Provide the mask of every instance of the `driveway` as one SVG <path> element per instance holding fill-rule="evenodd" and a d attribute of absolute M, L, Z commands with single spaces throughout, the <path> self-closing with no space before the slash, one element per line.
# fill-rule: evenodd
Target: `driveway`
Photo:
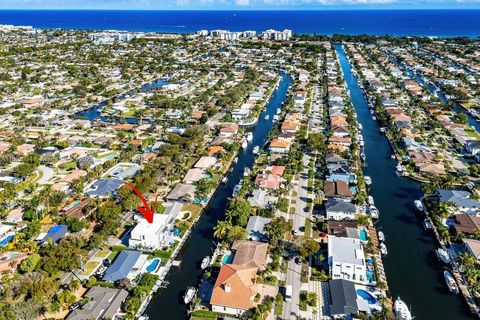
<path fill-rule="evenodd" d="M 49 180 L 54 176 L 54 171 L 52 168 L 42 165 L 40 165 L 37 170 L 39 171 L 42 176 L 40 178 L 37 182 L 39 185 L 44 185 L 49 184 Z"/>

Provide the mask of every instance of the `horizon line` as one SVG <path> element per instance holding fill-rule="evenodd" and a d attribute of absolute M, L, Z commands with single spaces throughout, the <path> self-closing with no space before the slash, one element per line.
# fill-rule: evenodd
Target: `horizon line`
<path fill-rule="evenodd" d="M 314 8 L 310 9 L 302 8 L 297 9 L 293 8 L 280 8 L 276 9 L 272 8 L 266 8 L 264 9 L 260 8 L 250 9 L 246 8 L 230 9 L 221 9 L 207 8 L 203 9 L 199 8 L 195 9 L 149 9 L 141 8 L 137 9 L 133 8 L 129 9 L 116 9 L 94 8 L 35 8 L 31 9 L 23 8 L 0 8 L 0 11 L 153 11 L 167 11 L 174 12 L 178 11 L 203 12 L 213 11 L 222 12 L 236 12 L 241 11 L 245 12 L 266 11 L 303 11 L 307 12 L 318 11 L 480 11 L 480 5 L 479 7 L 469 8 L 391 8 L 337 8 Z"/>

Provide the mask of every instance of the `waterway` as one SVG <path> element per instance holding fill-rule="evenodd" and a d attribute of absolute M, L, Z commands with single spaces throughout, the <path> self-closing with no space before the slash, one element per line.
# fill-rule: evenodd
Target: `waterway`
<path fill-rule="evenodd" d="M 131 124 L 138 124 L 139 119 L 133 117 L 129 117 L 123 118 L 124 117 L 107 116 L 102 114 L 102 110 L 106 107 L 107 103 L 108 102 L 104 101 L 85 110 L 79 112 L 74 115 L 75 118 L 80 119 L 85 119 L 90 121 L 113 122 L 118 123 L 123 122 Z M 168 82 L 164 80 L 159 79 L 149 83 L 143 84 L 140 88 L 139 92 L 150 92 L 156 89 L 168 84 Z M 115 101 L 121 101 L 126 99 L 127 97 L 132 96 L 137 92 L 133 89 L 115 97 Z M 148 123 L 148 119 L 143 121 Z"/>
<path fill-rule="evenodd" d="M 357 78 L 352 74 L 350 64 L 342 47 L 337 43 L 336 47 L 344 77 L 350 91 L 351 100 L 357 113 L 358 122 L 362 123 L 367 166 L 363 172 L 372 178 L 372 184 L 370 194 L 374 197 L 376 205 L 380 212 L 380 220 L 375 226 L 384 232 L 386 237 L 386 244 L 389 253 L 383 260 L 390 291 L 395 299 L 399 296 L 411 307 L 413 315 L 418 319 L 453 320 L 473 319 L 462 297 L 451 294 L 444 283 L 442 266 L 437 262 L 434 252 L 436 244 L 432 234 L 423 229 L 420 218 L 414 212 L 413 201 L 421 197 L 422 193 L 420 184 L 407 178 L 399 177 L 395 174 L 396 162 L 391 159 L 392 151 L 388 141 L 379 131 L 379 126 L 369 113 L 367 101 L 357 82 Z"/>
<path fill-rule="evenodd" d="M 446 105 L 448 105 L 449 100 L 444 93 L 440 89 L 428 82 L 423 79 L 417 74 L 403 64 L 399 63 L 397 59 L 393 55 L 387 54 L 391 61 L 395 63 L 399 67 L 406 72 L 408 76 L 412 79 L 417 81 L 421 85 L 427 89 L 431 94 L 435 95 Z M 462 113 L 466 115 L 468 119 L 468 124 L 478 132 L 480 132 L 480 122 L 472 116 L 464 109 L 456 103 L 454 102 L 453 112 L 458 113 Z"/>
<path fill-rule="evenodd" d="M 190 236 L 178 256 L 181 261 L 180 268 L 172 267 L 165 280 L 169 282 L 167 288 L 159 290 L 146 311 L 150 319 L 165 319 L 174 320 L 187 318 L 186 309 L 183 303 L 183 295 L 186 288 L 190 286 L 197 286 L 200 281 L 202 273 L 200 266 L 202 259 L 206 256 L 212 254 L 213 242 L 213 228 L 219 220 L 224 218 L 224 211 L 235 185 L 243 178 L 244 167 L 252 168 L 255 158 L 252 152 L 254 146 L 263 147 L 268 139 L 268 135 L 273 125 L 273 117 L 276 113 L 277 108 L 281 108 L 287 96 L 288 89 L 293 80 L 286 74 L 281 72 L 281 81 L 260 116 L 257 124 L 253 130 L 253 139 L 246 149 L 239 153 L 237 163 L 233 165 L 233 169 L 228 175 L 228 181 L 218 187 L 217 191 L 210 201 L 208 209 L 202 215 L 197 224 L 193 229 Z M 267 120 L 263 119 L 267 114 L 271 117 Z"/>

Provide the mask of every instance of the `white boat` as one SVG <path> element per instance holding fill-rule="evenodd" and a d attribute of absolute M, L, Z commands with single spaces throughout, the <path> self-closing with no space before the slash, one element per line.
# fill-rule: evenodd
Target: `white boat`
<path fill-rule="evenodd" d="M 246 139 L 243 139 L 242 141 L 242 145 L 241 145 L 243 149 L 246 149 L 248 147 L 248 143 Z"/>
<path fill-rule="evenodd" d="M 232 195 L 234 198 L 238 193 L 241 190 L 242 186 L 241 184 L 237 184 L 237 186 L 236 184 L 233 190 Z"/>
<path fill-rule="evenodd" d="M 442 248 L 438 248 L 436 251 L 437 258 L 441 261 L 446 264 L 450 264 L 450 257 L 447 251 Z"/>
<path fill-rule="evenodd" d="M 236 164 L 238 161 L 238 157 L 236 157 L 233 162 Z"/>
<path fill-rule="evenodd" d="M 279 116 L 278 115 L 274 115 L 273 118 L 273 122 L 275 122 L 279 120 Z"/>
<path fill-rule="evenodd" d="M 396 170 L 398 171 L 396 172 L 402 173 L 404 171 L 404 167 L 400 164 L 397 164 Z"/>
<path fill-rule="evenodd" d="M 226 176 L 222 179 L 222 183 L 226 183 L 228 180 L 227 176 Z"/>
<path fill-rule="evenodd" d="M 411 312 L 405 302 L 400 299 L 400 297 L 399 297 L 395 300 L 394 307 L 395 314 L 398 319 L 405 320 L 409 320 L 413 319 Z"/>
<path fill-rule="evenodd" d="M 382 231 L 378 231 L 378 237 L 379 241 L 380 241 L 384 242 L 385 240 L 385 236 L 383 232 Z"/>
<path fill-rule="evenodd" d="M 281 109 L 279 108 L 277 108 L 276 113 L 277 115 L 281 113 Z"/>
<path fill-rule="evenodd" d="M 255 146 L 253 149 L 252 153 L 255 155 L 258 154 L 260 149 L 259 146 Z"/>
<path fill-rule="evenodd" d="M 358 126 L 358 128 L 361 132 L 363 129 L 363 128 L 362 124 L 359 123 Z"/>
<path fill-rule="evenodd" d="M 422 201 L 420 200 L 415 200 L 414 203 L 415 208 L 419 211 L 422 212 L 424 211 L 424 207 Z"/>
<path fill-rule="evenodd" d="M 375 114 L 373 113 L 375 113 L 373 109 L 370 109 L 370 114 L 373 115 Z"/>
<path fill-rule="evenodd" d="M 381 243 L 380 244 L 380 251 L 382 255 L 387 255 L 388 253 L 388 251 L 386 246 L 383 242 Z"/>
<path fill-rule="evenodd" d="M 392 160 L 395 160 L 396 158 L 394 154 L 392 154 L 391 157 Z"/>
<path fill-rule="evenodd" d="M 201 265 L 201 269 L 203 270 L 207 268 L 210 264 L 211 258 L 210 256 L 207 256 L 202 260 Z"/>
<path fill-rule="evenodd" d="M 379 129 L 381 133 L 383 133 L 387 130 L 383 127 L 382 127 Z"/>
<path fill-rule="evenodd" d="M 266 114 L 268 115 L 265 115 L 264 119 L 268 121 L 270 119 L 270 115 Z"/>
<path fill-rule="evenodd" d="M 379 217 L 379 212 L 377 208 L 373 205 L 370 205 L 368 209 L 368 211 L 370 215 L 373 219 L 378 219 Z"/>
<path fill-rule="evenodd" d="M 433 229 L 433 225 L 432 224 L 428 218 L 425 218 L 423 222 L 423 227 L 424 225 L 425 230 L 429 230 Z"/>
<path fill-rule="evenodd" d="M 360 155 L 361 160 L 364 161 L 366 160 L 366 155 L 362 152 Z"/>
<path fill-rule="evenodd" d="M 184 297 L 184 303 L 187 304 L 191 302 L 194 298 L 196 294 L 197 290 L 196 288 L 192 287 L 188 287 L 186 292 L 185 293 L 183 299 Z"/>
<path fill-rule="evenodd" d="M 374 200 L 372 196 L 368 196 L 367 201 L 369 205 L 374 205 Z"/>
<path fill-rule="evenodd" d="M 376 116 L 372 116 L 372 120 L 376 120 L 377 119 Z"/>
<path fill-rule="evenodd" d="M 459 293 L 459 289 L 456 283 L 454 278 L 450 272 L 446 270 L 444 272 L 445 283 L 446 282 L 448 288 L 452 293 L 457 294 Z"/>
<path fill-rule="evenodd" d="M 362 140 L 361 139 L 359 143 L 360 145 L 361 146 L 363 147 L 365 144 L 366 143 Z"/>
<path fill-rule="evenodd" d="M 366 185 L 369 186 L 372 184 L 372 180 L 371 177 L 367 176 L 365 176 L 364 179 Z"/>
<path fill-rule="evenodd" d="M 253 133 L 249 132 L 248 134 L 247 132 L 246 138 L 247 142 L 251 142 L 253 139 Z"/>
<path fill-rule="evenodd" d="M 245 167 L 244 170 L 244 174 L 243 174 L 245 177 L 250 175 L 251 174 L 251 170 L 247 167 Z"/>

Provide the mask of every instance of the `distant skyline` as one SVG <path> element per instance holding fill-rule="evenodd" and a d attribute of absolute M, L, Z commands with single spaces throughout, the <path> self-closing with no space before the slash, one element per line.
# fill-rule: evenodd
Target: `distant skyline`
<path fill-rule="evenodd" d="M 76 9 L 103 10 L 341 10 L 394 9 L 480 9 L 480 0 L 0 0 L 0 9 L 21 9 L 25 10 L 42 9 L 57 9 L 72 10 Z"/>

